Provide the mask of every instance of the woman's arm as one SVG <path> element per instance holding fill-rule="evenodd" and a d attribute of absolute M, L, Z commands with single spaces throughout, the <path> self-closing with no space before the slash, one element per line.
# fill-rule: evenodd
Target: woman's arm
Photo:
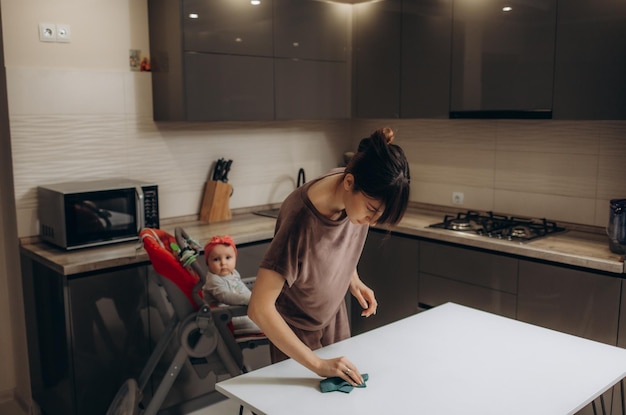
<path fill-rule="evenodd" d="M 376 314 L 378 304 L 374 294 L 374 291 L 364 284 L 360 279 L 356 270 L 355 270 L 352 276 L 350 284 L 350 290 L 352 294 L 357 300 L 363 309 L 361 316 L 368 317 Z"/>
<path fill-rule="evenodd" d="M 256 278 L 248 308 L 248 315 L 261 329 L 274 345 L 287 355 L 318 375 L 324 377 L 338 376 L 353 384 L 363 384 L 363 379 L 355 366 L 345 357 L 330 359 L 321 359 L 297 337 L 276 309 L 275 303 L 285 283 L 285 279 L 279 274 L 268 269 L 260 268 Z"/>

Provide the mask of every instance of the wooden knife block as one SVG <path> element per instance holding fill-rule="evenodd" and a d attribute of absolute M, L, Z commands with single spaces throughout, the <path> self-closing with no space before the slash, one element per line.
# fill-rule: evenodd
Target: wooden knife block
<path fill-rule="evenodd" d="M 206 182 L 200 213 L 200 220 L 211 223 L 212 222 L 216 222 L 230 220 L 232 216 L 229 206 L 229 200 L 232 193 L 232 187 L 230 184 L 219 181 L 210 180 Z"/>

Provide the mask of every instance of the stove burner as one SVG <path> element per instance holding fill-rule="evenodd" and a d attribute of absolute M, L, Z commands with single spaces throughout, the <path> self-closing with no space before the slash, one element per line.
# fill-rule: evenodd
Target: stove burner
<path fill-rule="evenodd" d="M 472 230 L 472 228 L 471 224 L 469 220 L 459 219 L 455 219 L 450 221 L 450 229 L 459 231 L 463 231 Z"/>
<path fill-rule="evenodd" d="M 512 228 L 511 228 L 509 233 L 511 237 L 524 238 L 528 236 L 529 232 L 528 228 L 524 227 L 514 227 Z"/>
<path fill-rule="evenodd" d="M 565 231 L 565 229 L 557 226 L 555 222 L 549 221 L 545 219 L 523 218 L 509 217 L 501 215 L 497 215 L 492 212 L 482 213 L 471 211 L 458 213 L 456 216 L 445 215 L 443 222 L 430 225 L 429 227 L 445 229 L 465 232 L 472 231 L 479 235 L 495 238 L 521 242 L 525 242 L 554 233 Z"/>

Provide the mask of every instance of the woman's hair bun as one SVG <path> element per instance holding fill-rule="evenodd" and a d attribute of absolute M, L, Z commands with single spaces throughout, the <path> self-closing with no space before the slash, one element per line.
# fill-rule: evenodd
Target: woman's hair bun
<path fill-rule="evenodd" d="M 388 127 L 385 127 L 379 130 L 379 132 L 383 134 L 385 138 L 387 144 L 392 144 L 395 137 L 392 129 Z"/>
<path fill-rule="evenodd" d="M 395 137 L 393 130 L 389 127 L 385 127 L 375 131 L 370 137 L 363 138 L 360 142 L 358 146 L 357 152 L 363 152 L 367 150 L 371 145 L 373 140 L 376 139 L 383 141 L 388 145 L 392 144 Z"/>

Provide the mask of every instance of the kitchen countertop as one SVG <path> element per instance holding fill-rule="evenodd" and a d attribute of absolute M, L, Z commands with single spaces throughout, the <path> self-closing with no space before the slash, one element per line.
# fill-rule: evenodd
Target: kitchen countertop
<path fill-rule="evenodd" d="M 509 241 L 494 239 L 470 233 L 458 232 L 426 227 L 431 224 L 440 222 L 443 216 L 441 212 L 411 208 L 393 231 L 399 233 L 520 256 L 549 261 L 617 274 L 626 274 L 623 255 L 615 254 L 609 250 L 607 238 L 604 234 L 572 230 L 538 239 L 524 244 Z M 149 257 L 138 242 L 122 243 L 102 247 L 88 248 L 67 252 L 42 242 L 29 242 L 21 244 L 21 252 L 61 274 L 69 276 L 75 274 L 140 263 L 149 263 Z M 161 228 L 173 235 L 175 226 L 181 226 L 188 234 L 202 245 L 214 235 L 230 234 L 237 244 L 242 244 L 270 240 L 273 236 L 275 219 L 248 213 L 234 214 L 232 220 L 210 224 L 195 220 L 164 223 Z"/>

